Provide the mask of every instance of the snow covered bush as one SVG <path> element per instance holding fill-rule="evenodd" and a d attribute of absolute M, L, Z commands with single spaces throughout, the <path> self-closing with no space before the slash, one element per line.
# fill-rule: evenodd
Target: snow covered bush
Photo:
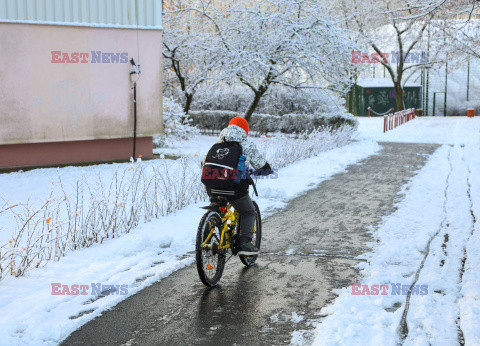
<path fill-rule="evenodd" d="M 329 90 L 315 89 L 294 89 L 283 87 L 277 87 L 272 89 L 270 93 L 265 96 L 265 98 L 258 108 L 258 112 L 278 115 L 293 114 L 312 114 L 338 112 L 339 110 L 339 106 L 343 105 L 345 101 L 336 93 Z"/>
<path fill-rule="evenodd" d="M 60 174 L 57 181 L 52 182 L 50 195 L 39 203 L 34 204 L 29 201 L 1 209 L 0 218 L 7 217 L 14 225 L 12 237 L 7 243 L 0 246 L 0 280 L 8 275 L 21 276 L 29 269 L 45 265 L 48 261 L 57 261 L 68 252 L 93 245 L 129 232 L 141 222 L 147 222 L 154 218 L 166 215 L 205 198 L 206 194 L 200 180 L 200 159 L 193 157 L 185 157 L 178 160 L 159 160 L 142 163 L 129 164 L 114 171 L 112 176 L 106 178 L 105 172 L 98 171 L 96 179 L 87 180 L 83 177 L 70 186 L 69 193 L 65 190 Z"/>
<path fill-rule="evenodd" d="M 176 102 L 172 97 L 163 97 L 163 126 L 164 136 L 159 136 L 154 138 L 154 147 L 160 147 L 164 145 L 166 140 L 170 138 L 175 139 L 186 139 L 190 138 L 198 133 L 198 131 L 192 124 L 192 119 L 186 114 L 184 112 L 181 105 Z"/>
<path fill-rule="evenodd" d="M 277 132 L 288 133 L 300 133 L 313 130 L 320 127 L 324 128 L 326 127 L 336 129 L 344 125 L 352 127 L 354 131 L 358 126 L 358 120 L 352 115 L 348 113 L 337 112 L 335 113 L 307 114 L 288 114 L 280 116 L 265 114 L 253 114 L 250 123 L 250 130 L 254 133 L 264 134 Z M 192 111 L 190 114 L 194 125 L 203 130 L 219 131 L 227 126 L 230 119 L 236 116 L 243 116 L 239 113 L 230 111 Z"/>
<path fill-rule="evenodd" d="M 262 136 L 260 142 L 259 149 L 271 166 L 276 169 L 284 167 L 297 161 L 309 158 L 317 155 L 322 152 L 346 145 L 352 140 L 352 136 L 357 130 L 353 127 L 345 124 L 338 127 L 329 126 L 317 128 L 311 131 L 306 131 L 297 135 L 279 134 L 275 136 Z"/>
<path fill-rule="evenodd" d="M 467 112 L 467 109 L 472 108 L 475 110 L 475 114 L 478 115 L 480 111 L 480 100 L 464 101 L 460 101 L 456 100 L 453 102 L 448 103 L 446 115 L 449 116 L 465 116 Z M 437 114 L 442 114 L 443 116 L 443 110 L 439 110 Z"/>
<path fill-rule="evenodd" d="M 475 113 L 477 116 L 480 112 L 480 100 L 474 100 L 470 101 L 467 101 L 465 105 L 467 107 L 465 107 L 466 109 L 471 108 L 475 109 Z"/>
<path fill-rule="evenodd" d="M 261 98 L 255 113 L 260 113 L 276 115 L 282 115 L 291 113 L 304 114 L 329 113 L 338 111 L 338 105 L 342 105 L 345 101 L 335 93 L 328 90 L 310 89 L 295 89 L 278 86 L 273 88 Z M 197 92 L 192 107 L 193 110 L 225 110 L 239 112 L 243 115 L 248 106 L 251 101 L 252 95 L 252 91 L 247 87 L 238 84 L 230 85 L 223 83 L 216 85 L 205 83 Z"/>
<path fill-rule="evenodd" d="M 265 114 L 253 114 L 249 124 L 249 126 L 252 130 L 252 131 L 260 134 L 264 134 L 278 132 L 279 128 L 279 124 L 283 118 L 275 115 Z"/>
<path fill-rule="evenodd" d="M 229 121 L 234 117 L 241 116 L 240 113 L 229 111 L 218 110 L 214 111 L 210 110 L 206 110 L 204 111 L 191 111 L 189 114 L 192 120 L 192 125 L 197 127 L 199 129 L 204 130 L 215 131 L 219 131 L 228 126 Z"/>
<path fill-rule="evenodd" d="M 192 123 L 198 128 L 205 131 L 216 132 L 220 131 L 224 128 L 227 127 L 229 122 L 233 117 L 242 116 L 242 114 L 237 112 L 220 110 L 212 111 L 191 111 L 190 115 L 192 119 Z M 249 124 L 249 126 L 253 133 L 257 132 L 262 134 L 270 132 L 277 132 L 279 129 L 278 124 L 281 120 L 281 117 L 267 114 L 253 114 L 252 118 Z"/>
<path fill-rule="evenodd" d="M 244 111 L 246 109 L 251 98 L 251 91 L 246 87 L 242 85 L 236 84 L 231 85 L 226 83 L 220 82 L 215 83 L 209 82 L 205 82 L 198 90 L 192 104 L 192 109 L 189 113 L 193 111 L 201 111 L 206 110 L 211 111 L 218 110 L 240 112 Z"/>

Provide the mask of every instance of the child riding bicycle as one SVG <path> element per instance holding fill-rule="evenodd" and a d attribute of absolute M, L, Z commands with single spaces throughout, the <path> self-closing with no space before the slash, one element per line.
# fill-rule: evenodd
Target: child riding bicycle
<path fill-rule="evenodd" d="M 260 252 L 251 242 L 253 235 L 256 216 L 256 212 L 249 194 L 249 183 L 245 176 L 233 183 L 231 181 L 231 175 L 227 170 L 232 170 L 238 173 L 237 165 L 240 157 L 240 161 L 245 160 L 245 167 L 252 166 L 255 170 L 254 175 L 267 175 L 272 173 L 271 167 L 266 161 L 260 153 L 254 143 L 247 139 L 249 128 L 248 122 L 243 117 L 234 117 L 229 123 L 228 127 L 222 130 L 219 137 L 219 141 L 212 147 L 202 162 L 202 181 L 206 186 L 207 193 L 210 197 L 221 196 L 225 196 L 232 206 L 237 210 L 241 217 L 239 255 L 255 255 Z M 204 174 L 207 167 L 214 169 L 219 169 L 221 173 L 214 174 L 210 177 L 205 178 L 206 174 Z"/>

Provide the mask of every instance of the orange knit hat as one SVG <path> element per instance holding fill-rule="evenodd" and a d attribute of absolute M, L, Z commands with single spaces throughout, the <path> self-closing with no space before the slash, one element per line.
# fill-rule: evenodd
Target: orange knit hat
<path fill-rule="evenodd" d="M 229 123 L 229 125 L 234 125 L 238 126 L 244 130 L 248 137 L 249 127 L 247 120 L 242 117 L 234 117 Z"/>

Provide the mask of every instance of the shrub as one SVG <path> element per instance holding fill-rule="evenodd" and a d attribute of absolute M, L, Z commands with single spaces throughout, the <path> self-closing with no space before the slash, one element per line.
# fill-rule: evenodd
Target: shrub
<path fill-rule="evenodd" d="M 279 124 L 282 118 L 282 117 L 274 115 L 264 114 L 253 114 L 250 122 L 249 127 L 256 132 L 262 134 L 277 132 L 279 131 Z"/>
<path fill-rule="evenodd" d="M 304 114 L 326 113 L 338 111 L 337 105 L 345 103 L 343 99 L 333 92 L 328 90 L 312 89 L 294 89 L 282 86 L 277 86 L 271 88 L 262 98 L 255 112 L 277 115 L 282 115 L 291 113 Z M 216 84 L 206 83 L 196 92 L 192 106 L 192 110 L 226 110 L 244 113 L 252 101 L 253 97 L 253 93 L 248 87 L 236 84 L 230 85 L 224 83 Z"/>
<path fill-rule="evenodd" d="M 327 126 L 317 128 L 311 131 L 300 133 L 295 136 L 284 134 L 268 137 L 262 136 L 258 147 L 260 151 L 271 165 L 276 169 L 284 167 L 298 161 L 315 156 L 322 152 L 346 145 L 351 141 L 352 137 L 355 132 L 354 128 L 348 125 L 342 125 L 337 128 Z"/>
<path fill-rule="evenodd" d="M 298 133 L 311 131 L 316 128 L 325 127 L 336 129 L 344 125 L 351 126 L 355 131 L 358 125 L 358 121 L 353 115 L 346 113 L 326 113 L 322 114 L 287 114 L 282 116 L 263 114 L 254 114 L 251 119 L 250 124 L 251 131 L 262 134 L 278 132 L 287 133 Z M 202 130 L 215 132 L 221 130 L 227 126 L 230 119 L 236 116 L 243 116 L 239 113 L 230 111 L 218 111 L 193 111 L 189 113 L 192 119 L 192 124 Z"/>
<path fill-rule="evenodd" d="M 99 170 L 97 179 L 87 180 L 83 177 L 75 183 L 75 189 L 70 193 L 65 192 L 60 173 L 57 181 L 52 181 L 51 193 L 38 205 L 32 205 L 30 201 L 13 205 L 5 204 L 0 210 L 0 217 L 13 215 L 15 223 L 11 240 L 0 246 L 0 281 L 8 275 L 21 276 L 29 269 L 45 265 L 48 261 L 58 261 L 68 252 L 93 245 L 129 232 L 141 222 L 147 222 L 152 219 L 167 215 L 188 205 L 206 198 L 205 190 L 200 181 L 200 159 L 186 156 L 176 161 L 166 160 L 158 160 L 148 163 L 139 162 L 121 166 L 113 172 L 113 177 L 107 181 Z"/>
<path fill-rule="evenodd" d="M 465 116 L 468 108 L 472 108 L 475 109 L 475 114 L 478 115 L 480 111 L 480 100 L 470 100 L 472 101 L 457 102 L 453 102 L 447 106 L 447 116 Z M 437 112 L 437 116 L 439 114 L 443 115 L 443 110 Z"/>
<path fill-rule="evenodd" d="M 198 133 L 198 131 L 192 124 L 192 120 L 189 115 L 185 114 L 181 105 L 175 102 L 172 97 L 163 97 L 163 123 L 164 135 L 154 137 L 154 147 L 161 147 L 165 145 L 165 141 L 169 139 L 187 139 L 192 137 Z"/>
<path fill-rule="evenodd" d="M 199 129 L 204 130 L 215 131 L 219 131 L 228 126 L 229 121 L 236 116 L 241 116 L 240 113 L 229 111 L 219 110 L 215 111 L 209 110 L 202 111 L 191 111 L 189 114 L 192 120 L 191 124 Z"/>

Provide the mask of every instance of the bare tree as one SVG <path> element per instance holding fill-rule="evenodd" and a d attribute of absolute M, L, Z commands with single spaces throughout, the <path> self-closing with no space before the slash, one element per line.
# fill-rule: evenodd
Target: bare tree
<path fill-rule="evenodd" d="M 403 90 L 403 85 L 413 73 L 420 68 L 431 67 L 433 62 L 430 60 L 426 62 L 425 56 L 417 62 L 411 64 L 409 61 L 414 49 L 420 46 L 423 37 L 428 26 L 434 17 L 436 11 L 426 11 L 426 7 L 413 0 L 387 0 L 383 1 L 369 0 L 353 0 L 353 7 L 352 16 L 357 28 L 362 35 L 364 42 L 371 46 L 378 55 L 383 57 L 385 53 L 392 50 L 396 50 L 395 62 L 380 58 L 380 62 L 388 72 L 394 86 L 397 111 L 404 109 Z M 437 0 L 438 4 L 443 0 Z M 419 53 L 415 53 L 417 59 Z"/>
<path fill-rule="evenodd" d="M 402 5 L 392 11 L 392 13 L 398 13 L 397 19 L 418 19 L 431 14 L 434 12 L 439 12 L 447 11 L 451 13 L 458 12 L 459 10 L 464 13 L 467 12 L 470 19 L 475 9 L 478 5 L 478 0 L 408 0 Z"/>
<path fill-rule="evenodd" d="M 445 17 L 449 24 L 445 29 L 445 34 L 447 38 L 446 42 L 450 55 L 456 56 L 463 55 L 463 59 L 476 58 L 480 58 L 480 14 L 477 12 L 480 7 L 480 2 L 472 0 L 473 4 L 469 1 L 465 0 L 464 2 L 455 3 L 448 7 L 444 12 Z"/>
<path fill-rule="evenodd" d="M 436 42 L 437 50 L 447 55 L 452 59 L 464 60 L 469 57 L 480 58 L 480 52 L 479 46 L 480 40 L 480 25 L 479 21 L 480 17 L 478 11 L 480 7 L 480 1 L 476 0 L 410 0 L 406 7 L 396 8 L 391 12 L 397 20 L 406 20 L 423 19 L 426 17 L 434 16 L 431 22 L 432 31 Z"/>
<path fill-rule="evenodd" d="M 214 69 L 218 68 L 218 63 L 222 58 L 218 49 L 218 39 L 209 24 L 202 15 L 195 11 L 190 10 L 191 6 L 197 5 L 195 1 L 188 1 L 184 0 L 177 4 L 169 3 L 169 7 L 164 10 L 163 24 L 164 28 L 163 54 L 164 60 L 164 82 L 166 91 L 173 88 L 170 93 L 177 95 L 179 91 L 183 99 L 185 113 L 189 112 L 195 94 L 199 86 L 211 76 Z"/>

